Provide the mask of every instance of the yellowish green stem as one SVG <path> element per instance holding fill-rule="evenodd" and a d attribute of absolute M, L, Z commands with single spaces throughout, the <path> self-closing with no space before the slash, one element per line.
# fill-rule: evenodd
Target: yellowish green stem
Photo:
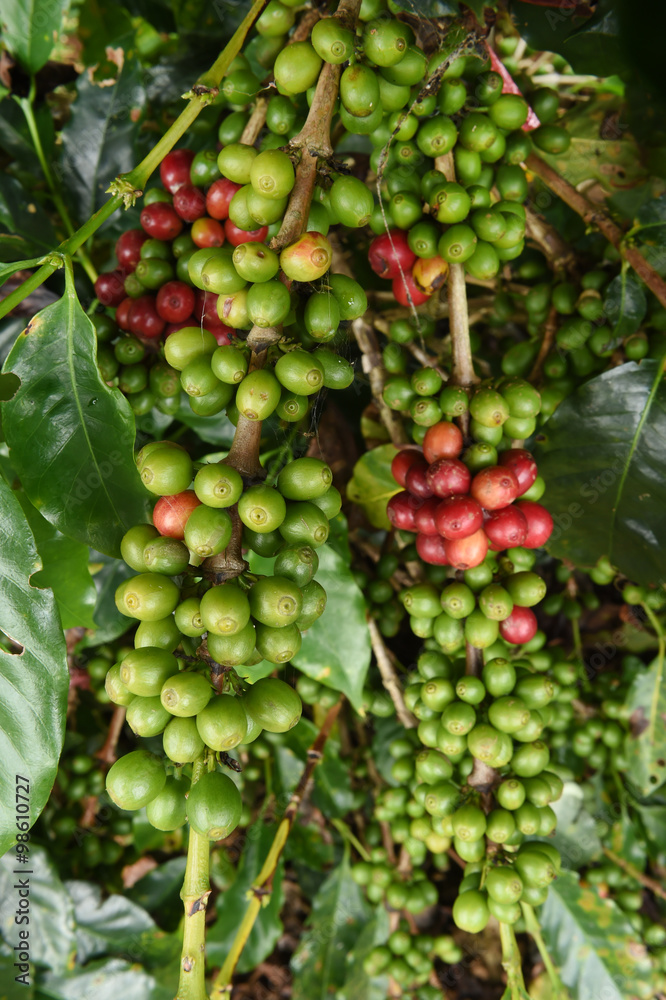
<path fill-rule="evenodd" d="M 500 922 L 499 927 L 502 952 L 502 963 L 507 975 L 507 984 L 512 1000 L 524 1000 L 527 996 L 522 970 L 521 957 L 512 925 Z"/>
<path fill-rule="evenodd" d="M 553 963 L 541 933 L 539 923 L 531 905 L 522 902 L 521 904 L 527 932 L 531 935 L 536 944 L 551 984 L 553 1000 L 565 1000 L 567 992 Z"/>
<path fill-rule="evenodd" d="M 184 907 L 184 924 L 179 983 L 176 1000 L 207 1000 L 205 980 L 205 922 L 207 901 L 210 893 L 209 870 L 210 846 L 208 838 L 202 837 L 190 828 L 186 868 L 181 895 Z M 196 783 L 207 770 L 206 758 L 202 756 L 193 764 L 192 785 Z"/>

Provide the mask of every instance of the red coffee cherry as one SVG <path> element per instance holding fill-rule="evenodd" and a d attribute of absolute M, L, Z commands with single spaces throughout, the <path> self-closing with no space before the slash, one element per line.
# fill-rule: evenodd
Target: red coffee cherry
<path fill-rule="evenodd" d="M 206 214 L 206 197 L 201 189 L 190 184 L 183 184 L 174 195 L 173 202 L 173 206 L 176 212 L 181 219 L 187 222 L 193 222 Z"/>
<path fill-rule="evenodd" d="M 523 546 L 527 535 L 527 520 L 522 512 L 514 504 L 492 512 L 487 519 L 484 526 L 484 530 L 489 540 L 491 549 L 496 552 L 511 547 Z"/>
<path fill-rule="evenodd" d="M 222 246 L 226 241 L 225 231 L 223 225 L 219 222 L 206 216 L 198 219 L 192 225 L 190 235 L 196 246 L 200 248 L 217 247 Z"/>
<path fill-rule="evenodd" d="M 94 284 L 95 294 L 103 306 L 112 307 L 116 307 L 123 301 L 126 296 L 124 288 L 124 281 L 126 274 L 121 268 L 110 272 L 104 272 L 99 275 Z"/>
<path fill-rule="evenodd" d="M 192 314 L 188 318 L 177 323 L 172 323 L 167 325 L 164 332 L 164 336 L 165 338 L 183 328 L 197 325 L 197 321 Z"/>
<path fill-rule="evenodd" d="M 198 289 L 195 294 L 195 304 L 193 310 L 193 314 L 197 320 L 197 324 L 203 322 L 204 327 L 210 330 L 224 325 L 220 319 L 217 310 L 218 294 L 208 292 Z"/>
<path fill-rule="evenodd" d="M 144 208 L 141 213 L 140 219 L 142 227 L 150 237 L 163 241 L 170 241 L 181 233 L 183 226 L 182 220 L 178 215 L 172 205 L 162 202 L 154 202 Z"/>
<path fill-rule="evenodd" d="M 528 490 L 537 478 L 538 471 L 536 461 L 529 451 L 522 449 L 509 449 L 500 453 L 498 461 L 500 466 L 511 469 L 517 480 L 519 488 L 518 497 Z"/>
<path fill-rule="evenodd" d="M 418 532 L 427 535 L 436 535 L 440 534 L 436 521 L 436 512 L 441 502 L 438 497 L 432 497 L 425 500 L 420 508 L 415 513 L 415 523 Z"/>
<path fill-rule="evenodd" d="M 193 490 L 187 490 L 175 495 L 161 497 L 157 502 L 153 511 L 153 523 L 162 536 L 183 540 L 185 526 L 190 515 L 201 503 Z"/>
<path fill-rule="evenodd" d="M 454 458 L 441 458 L 429 466 L 427 474 L 427 481 L 432 491 L 437 497 L 445 498 L 468 493 L 471 481 L 471 473 L 465 464 Z"/>
<path fill-rule="evenodd" d="M 148 237 L 147 233 L 139 229 L 132 229 L 124 232 L 117 241 L 115 247 L 115 253 L 121 268 L 126 273 L 132 273 L 135 269 L 140 259 L 140 251 L 142 245 Z"/>
<path fill-rule="evenodd" d="M 466 495 L 450 497 L 439 502 L 435 518 L 437 529 L 440 535 L 447 539 L 452 540 L 469 537 L 483 527 L 484 520 L 483 509 L 472 497 Z"/>
<path fill-rule="evenodd" d="M 134 301 L 131 297 L 125 297 L 116 309 L 116 323 L 118 324 L 119 328 L 126 331 L 129 330 L 129 311 Z"/>
<path fill-rule="evenodd" d="M 156 310 L 156 298 L 151 295 L 144 295 L 132 301 L 128 311 L 128 323 L 130 331 L 138 336 L 150 339 L 157 338 L 163 333 L 166 323 Z"/>
<path fill-rule="evenodd" d="M 240 230 L 229 218 L 224 222 L 224 231 L 226 238 L 234 247 L 247 242 L 264 242 L 268 234 L 268 227 L 264 226 L 255 230 L 249 231 Z"/>
<path fill-rule="evenodd" d="M 423 453 L 427 462 L 432 463 L 441 458 L 458 458 L 463 448 L 463 435 L 457 425 L 448 421 L 442 421 L 428 428 L 423 440 Z"/>
<path fill-rule="evenodd" d="M 493 466 L 483 469 L 474 476 L 471 485 L 471 495 L 487 510 L 495 510 L 509 505 L 517 497 L 519 488 L 517 479 L 511 470 L 498 466 Z"/>
<path fill-rule="evenodd" d="M 242 185 L 233 182 L 225 178 L 222 178 L 215 181 L 208 190 L 206 197 L 206 210 L 208 215 L 216 220 L 224 220 L 228 219 L 230 202 L 237 191 L 241 189 Z"/>
<path fill-rule="evenodd" d="M 418 534 L 416 538 L 416 549 L 421 559 L 431 565 L 449 565 L 449 560 L 445 540 L 438 535 Z"/>
<path fill-rule="evenodd" d="M 553 519 L 547 509 L 540 504 L 532 501 L 522 500 L 516 503 L 516 507 L 522 512 L 526 519 L 528 528 L 526 537 L 523 546 L 530 548 L 538 548 L 545 545 L 553 531 Z"/>
<path fill-rule="evenodd" d="M 404 276 L 400 275 L 392 280 L 392 289 L 394 296 L 399 303 L 405 307 L 412 306 L 417 306 L 426 302 L 430 296 L 430 293 L 423 292 L 417 285 L 410 271 L 406 272 Z"/>
<path fill-rule="evenodd" d="M 426 499 L 432 497 L 434 492 L 428 478 L 429 466 L 423 459 L 411 465 L 405 477 L 405 484 L 410 493 L 422 499 Z"/>
<path fill-rule="evenodd" d="M 410 274 L 412 265 L 415 260 L 416 256 L 409 246 L 407 235 L 403 230 L 393 229 L 375 238 L 371 243 L 368 252 L 369 263 L 374 272 L 383 278 L 392 279 L 399 277 L 401 273 Z"/>
<path fill-rule="evenodd" d="M 499 623 L 499 631 L 502 638 L 509 643 L 520 645 L 529 642 L 537 632 L 537 620 L 533 610 L 515 605 L 511 615 Z"/>
<path fill-rule="evenodd" d="M 449 265 L 442 257 L 436 256 L 431 258 L 420 258 L 414 264 L 412 270 L 412 276 L 418 289 L 429 296 L 439 289 L 447 281 Z"/>
<path fill-rule="evenodd" d="M 229 344 L 233 341 L 235 334 L 235 330 L 222 324 L 209 328 L 209 332 L 214 336 L 219 346 L 224 346 Z"/>
<path fill-rule="evenodd" d="M 407 446 L 399 451 L 393 459 L 391 466 L 391 470 L 393 477 L 398 484 L 404 488 L 406 485 L 405 478 L 408 471 L 411 466 L 423 458 L 423 452 L 417 446 Z"/>
<path fill-rule="evenodd" d="M 195 155 L 193 151 L 186 149 L 177 149 L 168 153 L 160 164 L 160 178 L 166 190 L 173 194 L 183 186 L 190 184 L 190 173 L 191 165 Z"/>
<path fill-rule="evenodd" d="M 482 528 L 467 537 L 445 541 L 446 552 L 449 563 L 457 569 L 466 570 L 480 565 L 486 557 L 488 549 L 488 540 Z"/>
<path fill-rule="evenodd" d="M 413 496 L 406 490 L 391 497 L 387 505 L 387 515 L 389 520 L 394 527 L 401 530 L 416 531 L 415 516 L 415 512 L 422 505 L 423 501 L 417 497 Z"/>
<path fill-rule="evenodd" d="M 183 282 L 174 280 L 166 283 L 159 289 L 156 299 L 156 308 L 159 315 L 169 323 L 179 323 L 185 320 L 192 314 L 195 304 L 195 293 L 192 287 Z"/>

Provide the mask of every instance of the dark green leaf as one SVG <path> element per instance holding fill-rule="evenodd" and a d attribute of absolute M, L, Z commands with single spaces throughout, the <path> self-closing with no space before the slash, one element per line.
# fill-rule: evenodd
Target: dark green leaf
<path fill-rule="evenodd" d="M 363 962 L 373 948 L 386 943 L 389 932 L 389 916 L 386 907 L 381 905 L 374 909 L 371 917 L 361 933 L 351 952 L 347 957 L 347 969 L 345 981 L 337 996 L 341 1000 L 384 1000 L 388 995 L 388 979 L 385 975 L 380 977 L 368 977 L 363 968 Z"/>
<path fill-rule="evenodd" d="M 177 986 L 177 978 L 170 988 L 160 985 L 155 978 L 133 964 L 114 958 L 90 962 L 85 969 L 77 968 L 74 974 L 70 973 L 63 975 L 47 975 L 40 978 L 40 997 L 50 1000 L 94 1000 L 172 1000 Z"/>
<path fill-rule="evenodd" d="M 96 603 L 93 618 L 96 628 L 90 638 L 93 645 L 111 641 L 124 633 L 128 626 L 128 619 L 118 611 L 115 602 L 115 591 L 120 584 L 135 573 L 124 562 L 97 552 L 91 552 L 91 570 L 97 593 Z"/>
<path fill-rule="evenodd" d="M 26 259 L 12 262 L 0 268 L 0 287 L 17 271 L 25 269 L 31 269 L 37 267 L 43 259 L 43 256 L 30 259 Z"/>
<path fill-rule="evenodd" d="M 149 912 L 159 911 L 157 915 L 162 923 L 163 908 L 175 902 L 182 916 L 182 904 L 179 897 L 185 871 L 186 860 L 184 856 L 172 858 L 146 874 L 127 892 L 127 897 Z"/>
<path fill-rule="evenodd" d="M 613 0 L 601 0 L 591 18 L 585 8 L 572 4 L 561 4 L 551 7 L 537 6 L 529 2 L 514 1 L 512 5 L 512 18 L 519 32 L 533 48 L 556 52 L 562 55 L 578 73 L 606 76 L 622 72 L 626 64 L 619 37 L 617 18 L 612 8 Z"/>
<path fill-rule="evenodd" d="M 17 316 L 10 316 L 3 319 L 0 323 L 0 362 L 3 363 L 16 340 L 18 336 L 25 327 L 25 321 L 23 317 Z M 7 397 L 3 394 L 0 398 L 1 402 Z"/>
<path fill-rule="evenodd" d="M 628 268 L 624 268 L 621 274 L 612 280 L 605 291 L 604 304 L 606 316 L 613 327 L 613 335 L 624 338 L 638 330 L 647 310 L 647 302 L 642 283 Z"/>
<path fill-rule="evenodd" d="M 391 475 L 391 462 L 396 453 L 395 446 L 388 444 L 373 449 L 362 456 L 355 465 L 353 475 L 347 487 L 347 497 L 362 507 L 370 523 L 376 527 L 390 529 L 390 523 L 386 514 L 386 506 L 389 499 L 401 489 Z"/>
<path fill-rule="evenodd" d="M 145 97 L 138 60 L 126 55 L 116 82 L 110 86 L 102 86 L 91 81 L 87 73 L 80 75 L 77 84 L 77 98 L 72 106 L 70 118 L 62 129 L 63 154 L 62 180 L 79 221 L 83 221 L 93 214 L 108 197 L 106 192 L 112 180 L 119 174 L 127 172 L 134 166 L 133 144 L 139 132 Z"/>
<path fill-rule="evenodd" d="M 284 849 L 285 860 L 290 861 L 299 866 L 317 872 L 330 868 L 334 860 L 335 849 L 332 840 L 323 840 L 321 827 L 316 823 L 302 824 L 297 819 L 291 830 Z"/>
<path fill-rule="evenodd" d="M 29 575 L 41 568 L 33 538 L 18 500 L 0 476 L 0 629 L 18 645 L 24 647 L 21 653 L 11 654 L 0 650 L 0 759 L 4 762 L 0 774 L 0 855 L 8 849 L 16 838 L 16 775 L 27 779 L 30 823 L 34 823 L 48 799 L 55 777 L 63 739 L 67 695 L 69 680 L 65 645 L 55 601 L 51 591 L 32 588 Z"/>
<path fill-rule="evenodd" d="M 89 550 L 87 546 L 64 535 L 51 525 L 32 505 L 23 492 L 16 493 L 35 540 L 43 569 L 32 575 L 32 586 L 52 589 L 58 604 L 63 629 L 78 627 L 94 629 L 92 615 L 96 602 L 96 589 L 88 567 Z"/>
<path fill-rule="evenodd" d="M 229 448 L 233 440 L 235 429 L 234 425 L 230 422 L 224 411 L 211 417 L 202 417 L 195 414 L 192 410 L 187 399 L 184 398 L 176 419 L 194 431 L 201 440 L 211 444 L 225 446 Z"/>
<path fill-rule="evenodd" d="M 362 692 L 371 656 L 371 649 L 365 614 L 365 600 L 348 567 L 340 556 L 327 546 L 318 550 L 320 561 L 316 579 L 327 591 L 327 605 L 324 614 L 304 633 L 301 649 L 292 662 L 301 671 L 325 685 L 345 694 L 355 708 L 360 709 L 362 702 Z"/>
<path fill-rule="evenodd" d="M 327 878 L 314 899 L 311 917 L 297 949 L 292 958 L 293 983 L 292 990 L 292 1000 L 328 1000 L 346 982 L 347 968 L 344 958 L 353 950 L 363 929 L 372 918 L 373 910 L 366 901 L 361 890 L 351 878 L 348 852 L 342 862 Z"/>
<path fill-rule="evenodd" d="M 93 958 L 108 955 L 128 957 L 146 966 L 167 962 L 179 949 L 179 943 L 175 935 L 168 935 L 160 931 L 148 913 L 135 903 L 121 895 L 113 894 L 102 901 L 101 888 L 89 882 L 73 881 L 64 883 L 73 901 L 76 932 L 77 961 L 83 965 Z"/>
<path fill-rule="evenodd" d="M 222 964 L 236 933 L 240 921 L 248 905 L 247 893 L 261 869 L 272 843 L 277 827 L 257 820 L 246 832 L 239 863 L 237 877 L 232 886 L 222 896 L 223 905 L 218 907 L 218 916 L 207 932 L 206 948 L 208 960 L 213 964 Z M 283 861 L 280 860 L 273 880 L 270 901 L 267 906 L 262 907 L 240 958 L 237 969 L 239 973 L 249 972 L 269 956 L 282 933 L 280 914 L 284 897 L 282 889 Z"/>
<path fill-rule="evenodd" d="M 595 888 L 582 888 L 575 873 L 564 871 L 551 886 L 548 897 L 539 914 L 541 930 L 549 951 L 559 970 L 564 984 L 570 988 L 575 1000 L 596 1000 L 600 995 L 609 1000 L 622 1000 L 630 996 L 645 998 L 652 996 L 653 988 L 651 966 L 645 947 L 631 926 L 627 917 L 612 900 L 601 898 Z"/>
<path fill-rule="evenodd" d="M 13 850 L 0 860 L 0 896 L 6 904 L 12 900 L 12 912 L 19 903 L 18 891 L 14 886 L 17 880 L 23 878 L 28 879 L 30 892 L 29 925 L 24 925 L 30 932 L 30 944 L 31 960 L 58 973 L 65 973 L 73 961 L 76 948 L 73 905 L 65 886 L 61 882 L 54 864 L 42 848 L 30 845 L 29 864 L 18 864 Z M 7 937 L 8 943 L 18 944 L 18 926 L 14 925 L 13 912 L 11 918 L 11 930 Z M 24 870 L 30 874 L 16 875 L 15 870 Z"/>
<path fill-rule="evenodd" d="M 597 833 L 595 820 L 585 807 L 583 793 L 581 787 L 573 782 L 566 782 L 561 798 L 551 805 L 557 816 L 557 829 L 550 841 L 561 853 L 563 867 L 573 870 L 578 870 L 600 855 L 602 846 Z"/>
<path fill-rule="evenodd" d="M 637 229 L 634 234 L 638 247 L 649 263 L 663 276 L 666 272 L 666 194 L 651 200 L 641 207 L 638 212 L 635 221 Z"/>
<path fill-rule="evenodd" d="M 329 736 L 324 756 L 314 771 L 314 783 L 313 800 L 327 816 L 341 817 L 353 807 L 354 799 L 351 788 L 348 762 L 340 758 L 339 743 Z M 306 719 L 301 719 L 298 725 L 278 739 L 268 734 L 264 735 L 274 747 L 276 752 L 276 768 L 279 774 L 283 792 L 287 795 L 292 792 L 301 776 L 308 758 L 308 751 L 315 740 L 319 730 L 313 723 Z"/>
<path fill-rule="evenodd" d="M 666 829 L 666 805 L 649 806 L 641 805 L 635 805 L 643 827 L 648 842 L 651 848 L 650 857 L 654 850 L 657 855 L 656 860 L 660 867 L 664 865 L 666 858 L 666 853 L 664 841 L 664 829 Z"/>
<path fill-rule="evenodd" d="M 29 198 L 17 179 L 6 174 L 0 174 L 0 232 L 11 234 L 11 240 L 6 244 L 7 252 L 12 248 L 12 241 L 20 240 L 16 245 L 18 258 L 35 256 L 41 249 L 52 250 L 57 243 L 55 232 L 49 218 L 39 204 Z"/>
<path fill-rule="evenodd" d="M 68 5 L 67 0 L 52 0 L 48 4 L 37 0 L 3 0 L 0 16 L 0 26 L 2 30 L 4 43 L 14 57 L 31 73 L 35 73 L 42 68 L 47 61 L 53 49 L 55 38 L 59 34 L 64 10 Z"/>
<path fill-rule="evenodd" d="M 147 516 L 146 492 L 140 481 L 133 458 L 134 420 L 128 403 L 118 390 L 110 389 L 101 379 L 95 361 L 95 337 L 93 325 L 79 304 L 68 269 L 67 288 L 64 297 L 38 314 L 18 339 L 4 367 L 21 378 L 21 386 L 13 399 L 3 404 L 3 426 L 14 466 L 29 499 L 48 521 L 65 534 L 114 556 L 124 531 Z"/>
<path fill-rule="evenodd" d="M 418 4 L 415 0 L 396 0 L 398 7 L 419 17 L 436 18 L 434 17 L 456 16 L 459 12 L 460 6 L 457 0 L 419 0 Z M 472 4 L 466 4 L 466 6 L 472 6 Z"/>
<path fill-rule="evenodd" d="M 545 441 L 534 450 L 548 488 L 545 501 L 554 518 L 555 528 L 547 549 L 558 558 L 568 558 L 578 565 L 594 565 L 601 554 L 607 554 L 612 564 L 637 583 L 647 584 L 663 580 L 662 548 L 666 545 L 666 472 L 662 443 L 666 435 L 666 389 L 660 364 L 648 359 L 639 365 L 630 362 L 593 378 L 563 402 L 543 430 Z"/>
<path fill-rule="evenodd" d="M 635 788 L 644 796 L 648 796 L 666 781 L 666 682 L 663 659 L 658 655 L 649 667 L 637 674 L 632 683 L 625 701 L 626 706 L 631 712 L 631 730 L 627 736 L 625 749 L 629 759 L 631 780 Z"/>

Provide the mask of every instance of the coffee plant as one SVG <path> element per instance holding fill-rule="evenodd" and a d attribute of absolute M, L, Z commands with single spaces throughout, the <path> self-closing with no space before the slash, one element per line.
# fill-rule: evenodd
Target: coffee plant
<path fill-rule="evenodd" d="M 0 789 L 2 996 L 152 1000 L 481 997 L 508 1000 L 659 1000 L 666 984 L 666 597 L 663 574 L 666 416 L 666 97 L 657 45 L 664 14 L 612 0 L 570 5 L 548 0 L 222 0 L 211 5 L 4 0 L 0 73 L 0 503 Z"/>

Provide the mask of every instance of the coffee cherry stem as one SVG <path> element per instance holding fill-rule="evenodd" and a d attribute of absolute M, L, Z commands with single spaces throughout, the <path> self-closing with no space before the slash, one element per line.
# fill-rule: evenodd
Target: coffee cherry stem
<path fill-rule="evenodd" d="M 517 943 L 513 926 L 500 921 L 499 926 L 502 951 L 502 963 L 507 975 L 507 985 L 510 992 L 511 1000 L 519 1000 L 526 995 L 526 990 L 522 970 L 521 956 Z"/>
<path fill-rule="evenodd" d="M 374 401 L 379 411 L 382 422 L 386 428 L 395 447 L 399 447 L 403 444 L 407 443 L 408 439 L 398 412 L 389 408 L 383 398 L 384 385 L 387 376 L 377 338 L 372 327 L 362 316 L 352 322 L 351 328 L 363 357 L 362 363 L 363 371 L 367 375 Z"/>
<path fill-rule="evenodd" d="M 271 894 L 273 881 L 281 855 L 298 812 L 310 784 L 314 769 L 322 758 L 325 744 L 334 727 L 343 703 L 342 697 L 330 708 L 318 733 L 307 753 L 307 763 L 296 788 L 290 798 L 263 865 L 250 889 L 252 896 L 224 962 L 211 987 L 210 1000 L 223 1000 L 231 995 L 231 984 L 236 966 L 262 907 L 266 905 Z M 179 993 L 176 1000 L 184 1000 Z"/>
<path fill-rule="evenodd" d="M 253 146 L 260 134 L 265 123 L 268 100 L 263 97 L 259 97 L 256 101 L 254 108 L 250 117 L 247 122 L 239 140 L 240 144 Z"/>
<path fill-rule="evenodd" d="M 184 921 L 183 944 L 180 967 L 179 985 L 176 1000 L 206 1000 L 207 996 L 205 981 L 205 954 L 204 950 L 206 906 L 211 891 L 209 877 L 210 841 L 190 828 L 186 870 L 181 895 L 184 907 Z M 211 768 L 204 754 L 194 762 L 192 770 L 192 786 Z"/>
<path fill-rule="evenodd" d="M 401 686 L 398 680 L 396 672 L 390 659 L 377 624 L 373 618 L 368 618 L 368 628 L 372 647 L 382 679 L 383 684 L 395 707 L 397 716 L 402 724 L 406 729 L 415 728 L 418 724 L 416 719 L 406 706 Z"/>
<path fill-rule="evenodd" d="M 529 375 L 528 379 L 533 384 L 538 384 L 541 379 L 543 365 L 554 343 L 558 327 L 558 313 L 554 306 L 551 306 L 547 319 L 543 327 L 543 335 L 539 351 Z"/>
<path fill-rule="evenodd" d="M 566 990 L 554 965 L 540 930 L 540 926 L 532 906 L 525 902 L 520 902 L 527 932 L 531 935 L 536 944 L 550 981 L 554 1000 L 566 996 Z"/>

